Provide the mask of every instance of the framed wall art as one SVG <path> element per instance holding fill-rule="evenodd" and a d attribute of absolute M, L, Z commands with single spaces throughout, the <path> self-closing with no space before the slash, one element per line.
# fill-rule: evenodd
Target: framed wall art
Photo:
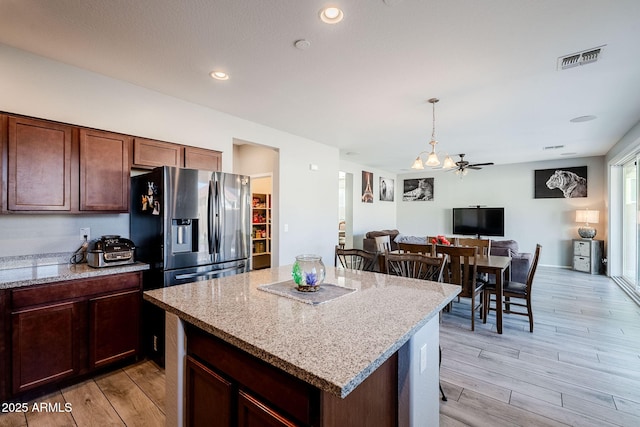
<path fill-rule="evenodd" d="M 587 197 L 587 166 L 582 166 L 578 167 L 572 167 L 537 170 L 534 171 L 534 198 L 570 198 Z"/>
<path fill-rule="evenodd" d="M 373 190 L 373 173 L 365 171 L 362 171 L 362 203 L 373 203 L 374 199 Z"/>
<path fill-rule="evenodd" d="M 380 176 L 379 181 L 379 201 L 394 201 L 394 179 L 385 178 Z"/>
<path fill-rule="evenodd" d="M 404 180 L 402 201 L 434 201 L 434 178 L 420 178 L 418 179 L 408 179 Z"/>

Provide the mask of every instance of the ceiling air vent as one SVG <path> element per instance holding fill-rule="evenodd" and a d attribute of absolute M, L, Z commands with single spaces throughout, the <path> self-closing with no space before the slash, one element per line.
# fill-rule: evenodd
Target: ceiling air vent
<path fill-rule="evenodd" d="M 568 55 L 558 58 L 558 70 L 562 70 L 574 67 L 580 65 L 584 65 L 595 62 L 601 57 L 603 46 L 599 46 L 601 47 L 594 48 L 584 51 Z"/>

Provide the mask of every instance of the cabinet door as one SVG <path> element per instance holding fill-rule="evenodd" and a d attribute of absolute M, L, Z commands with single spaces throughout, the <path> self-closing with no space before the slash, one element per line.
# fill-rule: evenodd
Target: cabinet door
<path fill-rule="evenodd" d="M 188 168 L 212 171 L 219 171 L 221 167 L 222 152 L 193 147 L 185 147 L 185 167 Z"/>
<path fill-rule="evenodd" d="M 133 161 L 133 166 L 140 168 L 153 168 L 163 166 L 183 167 L 184 163 L 184 147 L 180 145 L 159 141 L 136 137 L 134 140 Z"/>
<path fill-rule="evenodd" d="M 124 212 L 128 211 L 129 199 L 131 156 L 132 146 L 131 137 L 124 135 L 87 129 L 80 129 L 80 211 L 109 211 Z"/>
<path fill-rule="evenodd" d="M 90 299 L 89 304 L 90 335 L 89 342 L 89 368 L 94 369 L 137 354 L 139 354 L 141 294 L 139 290 L 126 292 Z"/>
<path fill-rule="evenodd" d="M 232 384 L 190 356 L 186 357 L 186 408 L 187 426 L 194 427 L 202 426 L 217 427 L 228 427 L 232 425 L 233 388 Z"/>
<path fill-rule="evenodd" d="M 75 302 L 67 302 L 36 308 L 26 309 L 12 313 L 12 346 L 13 392 L 16 393 L 72 376 L 79 372 L 80 364 L 78 349 L 81 345 L 80 340 L 80 332 L 78 328 L 80 315 L 80 304 Z"/>
<path fill-rule="evenodd" d="M 294 427 L 297 425 L 250 395 L 240 390 L 238 398 L 238 426 L 243 427 Z"/>
<path fill-rule="evenodd" d="M 70 211 L 71 205 L 72 127 L 60 124 L 39 120 L 14 117 L 9 117 L 8 156 L 8 191 L 7 198 L 8 210 L 19 211 Z"/>

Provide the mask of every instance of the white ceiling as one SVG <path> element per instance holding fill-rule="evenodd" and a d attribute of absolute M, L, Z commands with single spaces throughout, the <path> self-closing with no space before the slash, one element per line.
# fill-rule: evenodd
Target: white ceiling
<path fill-rule="evenodd" d="M 428 149 L 432 128 L 432 111 L 427 99 L 436 97 L 436 135 L 439 151 L 467 154 L 467 161 L 502 164 L 571 157 L 602 155 L 640 120 L 640 0 L 337 0 L 331 3 L 344 9 L 344 21 L 334 25 L 322 24 L 317 13 L 327 2 L 319 0 L 63 0 L 0 0 L 0 42 L 34 53 L 132 83 L 339 148 L 345 159 L 395 172 L 407 171 L 418 152 Z M 558 72 L 557 57 L 606 45 L 598 62 Z M 221 83 L 208 77 L 214 68 L 228 72 L 231 78 Z M 299 50 L 292 45 L 300 38 L 312 42 L 308 50 Z M 597 120 L 570 124 L 573 117 L 595 115 Z M 564 145 L 562 149 L 544 151 L 542 147 Z"/>

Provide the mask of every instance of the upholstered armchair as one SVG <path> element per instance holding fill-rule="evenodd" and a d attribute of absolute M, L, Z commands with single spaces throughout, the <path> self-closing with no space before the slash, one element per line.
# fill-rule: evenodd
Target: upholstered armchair
<path fill-rule="evenodd" d="M 511 256 L 511 280 L 520 283 L 526 283 L 528 273 L 533 257 L 533 253 L 523 253 L 519 252 L 518 243 L 514 240 L 504 240 L 502 241 L 492 240 L 490 251 L 491 255 L 502 256 Z"/>

